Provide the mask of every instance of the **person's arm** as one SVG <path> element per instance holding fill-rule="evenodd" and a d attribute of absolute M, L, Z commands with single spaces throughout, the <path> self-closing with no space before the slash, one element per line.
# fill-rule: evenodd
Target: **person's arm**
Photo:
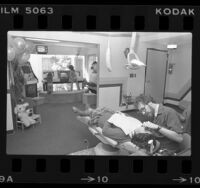
<path fill-rule="evenodd" d="M 158 130 L 159 134 L 160 133 L 169 139 L 176 142 L 181 143 L 183 139 L 181 134 L 179 134 L 176 132 L 172 130 L 170 130 L 166 128 L 160 126 L 156 124 L 149 122 L 144 122 L 143 125 L 144 127 L 155 130 Z"/>
<path fill-rule="evenodd" d="M 161 127 L 159 131 L 159 132 L 171 140 L 175 141 L 176 142 L 181 143 L 183 139 L 182 135 L 177 133 L 174 131 L 164 128 Z"/>

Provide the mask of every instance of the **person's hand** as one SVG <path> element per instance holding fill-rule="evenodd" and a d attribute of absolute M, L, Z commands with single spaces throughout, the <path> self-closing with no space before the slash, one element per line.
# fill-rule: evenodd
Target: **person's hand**
<path fill-rule="evenodd" d="M 135 131 L 132 131 L 128 134 L 131 139 L 132 139 L 135 133 Z"/>
<path fill-rule="evenodd" d="M 144 129 L 146 128 L 142 126 L 135 129 L 135 134 L 143 133 L 147 133 L 147 130 Z"/>
<path fill-rule="evenodd" d="M 156 128 L 157 130 L 159 126 L 151 122 L 147 121 L 148 122 L 143 122 L 143 127 L 150 129 L 156 130 Z"/>

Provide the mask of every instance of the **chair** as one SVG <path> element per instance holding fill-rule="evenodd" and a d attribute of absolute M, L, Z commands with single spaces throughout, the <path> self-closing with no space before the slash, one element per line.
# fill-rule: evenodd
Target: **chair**
<path fill-rule="evenodd" d="M 102 132 L 102 128 L 98 127 L 89 127 L 90 132 L 95 136 L 102 142 L 98 144 L 97 145 L 94 150 L 96 155 L 131 155 L 129 156 L 137 155 L 141 155 L 146 156 L 150 155 L 148 154 L 143 151 L 142 150 L 138 151 L 138 147 L 136 146 L 131 142 L 125 142 L 121 144 L 120 144 L 116 141 L 103 135 Z M 153 152 L 156 152 L 159 148 L 160 144 L 158 141 L 155 148 Z"/>
<path fill-rule="evenodd" d="M 101 141 L 101 143 L 97 144 L 97 145 L 94 150 L 95 150 L 95 154 L 98 155 L 118 155 L 119 153 L 118 143 L 115 141 L 105 136 L 103 136 L 102 131 L 103 130 L 99 127 L 89 127 L 89 131 Z"/>
<path fill-rule="evenodd" d="M 89 127 L 90 132 L 98 138 L 102 143 L 110 145 L 115 148 L 115 147 L 119 146 L 118 145 L 117 141 L 116 141 L 105 136 L 103 136 L 102 131 L 103 130 L 99 127 Z"/>
<path fill-rule="evenodd" d="M 181 114 L 177 112 L 179 119 L 182 124 L 183 132 L 185 133 L 189 133 L 187 134 L 191 135 L 191 105 L 188 105 L 184 110 L 182 114 Z"/>
<path fill-rule="evenodd" d="M 98 138 L 102 143 L 98 145 L 97 146 L 96 150 L 95 150 L 97 154 L 101 152 L 104 152 L 105 155 L 118 155 L 122 154 L 120 152 L 121 149 L 126 150 L 127 150 L 130 155 L 134 155 L 134 152 L 131 154 L 129 152 L 135 150 L 135 146 L 133 143 L 129 142 L 128 142 L 125 144 L 120 144 L 114 140 L 107 137 L 102 134 L 102 129 L 99 127 L 89 127 L 90 132 Z M 191 138 L 190 134 L 191 124 L 191 106 L 189 105 L 183 112 L 181 115 L 179 112 L 179 118 L 183 126 L 183 140 L 180 144 L 180 148 L 179 150 L 180 152 L 175 155 L 180 156 L 190 156 L 191 154 Z M 110 147 L 111 152 L 106 151 L 108 150 L 107 147 L 105 152 L 105 145 L 110 146 Z M 114 147 L 115 151 L 112 150 Z M 141 155 L 143 155 L 142 152 Z M 158 149 L 157 147 L 156 150 Z"/>
<path fill-rule="evenodd" d="M 188 133 L 184 133 L 183 136 L 183 140 L 180 144 L 180 152 L 176 154 L 178 155 L 176 156 L 191 156 L 191 137 Z"/>
<path fill-rule="evenodd" d="M 36 121 L 33 125 L 32 123 L 33 127 L 34 128 L 36 124 L 41 124 L 42 123 L 41 119 L 41 115 L 39 114 L 34 114 L 33 112 L 33 108 L 29 108 L 29 116 L 30 116 Z M 24 123 L 19 119 L 18 115 L 17 114 L 16 126 L 17 130 L 21 128 L 22 131 L 24 131 L 25 127 Z"/>
<path fill-rule="evenodd" d="M 180 152 L 176 154 L 178 155 L 176 156 L 191 156 L 191 104 L 190 104 L 185 107 L 181 107 L 179 108 L 183 108 L 183 112 L 181 113 L 177 112 L 177 114 L 182 125 L 183 133 L 183 140 L 180 144 Z"/>

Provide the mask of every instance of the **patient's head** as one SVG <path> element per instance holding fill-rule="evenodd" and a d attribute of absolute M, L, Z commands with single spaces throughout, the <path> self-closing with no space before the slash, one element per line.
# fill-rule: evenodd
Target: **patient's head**
<path fill-rule="evenodd" d="M 155 150 L 157 146 L 157 142 L 155 136 L 153 134 L 145 133 L 137 133 L 139 134 L 135 134 L 131 141 L 133 143 L 139 147 L 139 148 L 144 149 L 145 149 L 147 153 L 152 154 Z M 150 147 L 154 146 L 153 147 L 153 148 Z M 153 149 L 152 151 L 150 150 Z"/>

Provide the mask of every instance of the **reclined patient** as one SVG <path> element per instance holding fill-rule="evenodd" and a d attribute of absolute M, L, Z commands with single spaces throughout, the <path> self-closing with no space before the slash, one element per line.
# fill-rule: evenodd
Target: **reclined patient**
<path fill-rule="evenodd" d="M 107 137 L 112 139 L 118 142 L 120 147 L 122 148 L 126 148 L 127 149 L 129 153 L 137 155 L 147 155 L 151 154 L 156 151 L 159 147 L 159 143 L 151 132 L 151 131 L 147 130 L 143 127 L 141 122 L 135 118 L 128 116 L 123 113 L 114 111 L 110 109 L 106 108 L 100 108 L 94 109 L 90 108 L 86 109 L 88 110 L 82 111 L 75 107 L 73 107 L 73 111 L 78 114 L 77 119 L 87 125 L 93 127 L 98 127 L 102 128 L 102 134 Z M 132 147 L 135 146 L 134 148 Z"/>

